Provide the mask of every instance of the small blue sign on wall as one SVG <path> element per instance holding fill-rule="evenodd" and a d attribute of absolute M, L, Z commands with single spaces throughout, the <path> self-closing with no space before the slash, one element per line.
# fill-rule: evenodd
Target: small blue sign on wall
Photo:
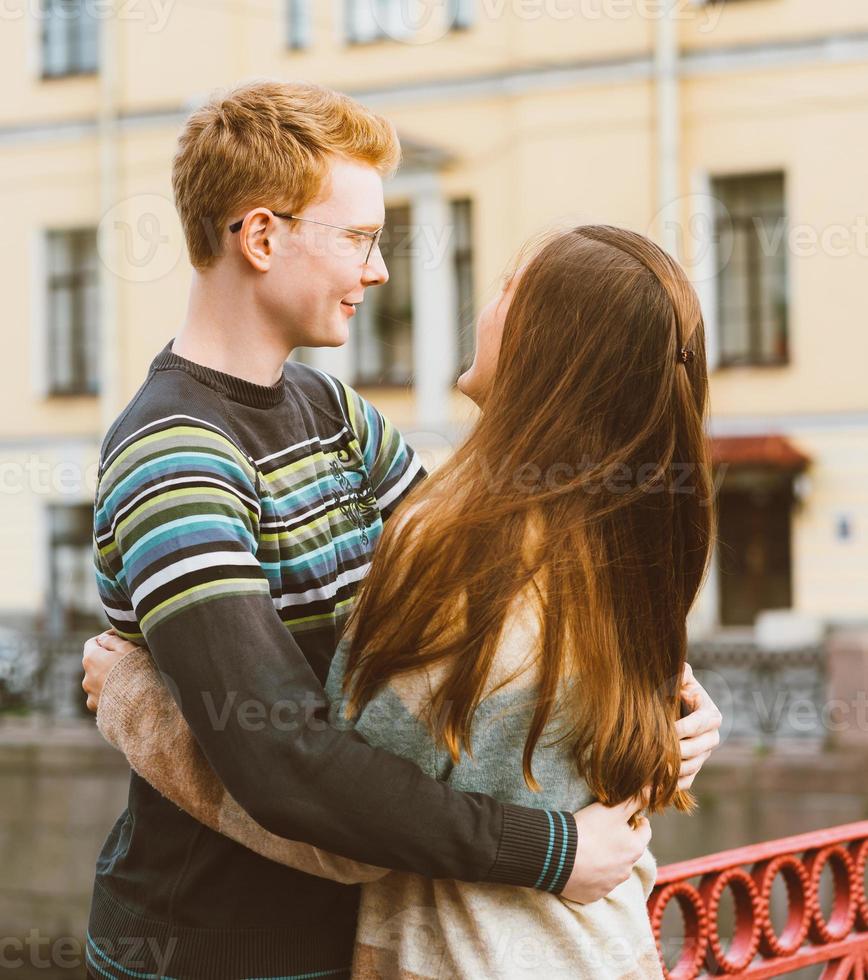
<path fill-rule="evenodd" d="M 851 540 L 854 536 L 854 521 L 851 514 L 837 514 L 835 521 L 835 535 L 838 540 L 844 542 Z"/>

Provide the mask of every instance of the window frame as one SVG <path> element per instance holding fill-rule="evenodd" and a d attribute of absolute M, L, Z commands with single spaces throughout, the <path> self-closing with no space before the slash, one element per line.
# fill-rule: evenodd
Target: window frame
<path fill-rule="evenodd" d="M 99 19 L 88 14 L 84 2 L 76 17 L 53 19 L 55 7 L 57 0 L 47 0 L 48 5 L 39 30 L 40 77 L 44 82 L 68 78 L 85 77 L 98 75 L 100 70 L 100 24 Z M 64 25 L 63 36 L 63 63 L 58 67 L 49 67 L 47 54 L 49 42 L 49 32 L 56 27 L 57 22 Z M 86 17 L 92 23 L 94 51 L 92 64 L 82 57 L 82 48 L 87 40 L 83 24 Z"/>
<path fill-rule="evenodd" d="M 95 600 L 93 609 L 86 606 L 76 607 L 60 607 L 61 590 L 59 586 L 61 577 L 58 559 L 59 548 L 71 548 L 81 552 L 81 562 L 89 586 L 92 581 L 95 589 L 95 580 L 93 576 L 93 502 L 74 499 L 69 501 L 53 500 L 45 505 L 45 517 L 46 569 L 47 575 L 45 599 L 47 620 L 60 630 L 74 630 L 87 629 L 100 622 L 103 612 L 98 593 L 93 591 L 90 596 Z M 89 535 L 78 540 L 69 534 L 64 534 L 58 526 L 57 511 L 73 509 L 88 513 L 86 524 L 90 529 Z"/>
<path fill-rule="evenodd" d="M 791 347 L 789 279 L 790 267 L 786 250 L 786 234 L 782 239 L 784 262 L 783 280 L 785 301 L 783 316 L 784 353 L 768 355 L 763 352 L 762 322 L 763 300 L 763 271 L 756 225 L 757 220 L 769 216 L 787 222 L 787 179 L 785 170 L 711 176 L 711 193 L 716 202 L 726 209 L 726 218 L 722 219 L 717 207 L 714 213 L 714 236 L 719 248 L 723 226 L 731 228 L 733 236 L 739 231 L 746 233 L 745 284 L 746 311 L 744 324 L 746 328 L 747 342 L 742 352 L 734 354 L 728 351 L 726 342 L 727 320 L 724 309 L 724 294 L 723 281 L 726 269 L 718 269 L 716 286 L 717 358 L 715 367 L 723 370 L 735 368 L 775 368 L 786 367 L 791 363 L 792 351 Z M 738 213 L 725 204 L 721 187 L 726 184 L 743 185 L 779 177 L 781 184 L 780 211 L 770 212 L 761 208 L 750 207 L 750 212 Z"/>
<path fill-rule="evenodd" d="M 372 287 L 376 292 L 371 292 L 370 307 L 363 304 L 358 315 L 366 318 L 353 333 L 350 366 L 353 385 L 360 388 L 401 390 L 412 387 L 414 382 L 413 355 L 414 334 L 413 319 L 413 279 L 414 271 L 411 252 L 406 258 L 408 267 L 410 300 L 409 319 L 404 323 L 395 321 L 410 331 L 410 364 L 407 374 L 399 379 L 385 379 L 381 376 L 366 374 L 362 372 L 363 344 L 367 338 L 365 331 L 370 330 L 376 339 L 377 318 L 381 311 L 380 299 L 384 295 L 382 290 L 388 290 L 390 285 Z M 403 231 L 413 232 L 412 202 L 395 202 L 387 204 L 384 236 L 386 248 L 386 260 L 392 262 L 392 249 L 400 246 L 407 240 Z M 407 221 L 396 224 L 390 223 L 390 213 L 405 213 Z M 394 266 L 390 266 L 390 282 L 395 283 Z"/>
<path fill-rule="evenodd" d="M 449 14 L 450 32 L 456 32 L 467 31 L 471 29 L 475 26 L 476 18 L 476 4 L 475 0 L 450 0 L 449 5 Z"/>
<path fill-rule="evenodd" d="M 358 6 L 360 2 L 378 6 L 384 2 L 392 2 L 392 0 L 344 0 L 343 7 L 344 26 L 343 35 L 347 44 L 354 47 L 362 47 L 383 42 L 401 42 L 412 37 L 414 32 L 413 28 L 406 27 L 401 37 L 397 36 L 399 32 L 397 26 L 391 31 L 381 25 L 375 15 L 371 15 L 378 30 L 370 36 L 360 36 L 355 33 L 355 19 Z M 475 24 L 476 17 L 475 0 L 450 0 L 445 12 L 448 19 L 448 33 L 470 30 Z M 381 20 L 385 16 L 381 12 Z"/>
<path fill-rule="evenodd" d="M 91 245 L 96 256 L 96 229 L 92 227 L 78 227 L 66 229 L 49 229 L 45 231 L 44 253 L 47 259 L 44 282 L 44 316 L 43 331 L 45 339 L 45 395 L 51 398 L 98 397 L 100 393 L 99 369 L 89 372 L 87 368 L 89 345 L 98 353 L 100 340 L 99 291 L 100 287 L 98 268 L 92 273 L 86 267 L 86 257 Z M 61 380 L 58 353 L 61 326 L 56 319 L 54 298 L 55 292 L 69 291 L 72 308 L 69 316 L 71 335 L 68 339 L 71 381 L 65 385 Z M 60 271 L 52 267 L 52 238 L 61 236 L 72 240 L 71 252 L 73 259 L 69 268 Z M 97 290 L 96 321 L 91 327 L 87 319 L 85 292 L 89 286 Z M 89 339 L 89 331 L 95 335 Z"/>
<path fill-rule="evenodd" d="M 286 47 L 291 51 L 307 51 L 313 46 L 313 7 L 312 0 L 286 0 L 285 12 L 286 28 Z"/>
<path fill-rule="evenodd" d="M 474 329 L 475 323 L 475 205 L 472 196 L 452 198 L 449 203 L 455 232 L 455 239 L 453 251 L 453 271 L 455 291 L 456 361 L 455 370 L 456 378 L 470 367 L 474 355 L 475 345 Z M 459 223 L 463 212 L 464 236 L 459 235 Z"/>

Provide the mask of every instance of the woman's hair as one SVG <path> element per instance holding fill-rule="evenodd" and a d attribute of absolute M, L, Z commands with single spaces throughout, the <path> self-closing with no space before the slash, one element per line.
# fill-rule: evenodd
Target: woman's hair
<path fill-rule="evenodd" d="M 300 210 L 318 197 L 323 188 L 330 157 L 337 156 L 372 165 L 383 177 L 395 171 L 400 161 L 400 146 L 394 125 L 347 96 L 317 85 L 263 80 L 216 93 L 188 118 L 179 138 L 171 172 L 174 196 L 193 266 L 201 269 L 212 265 L 221 253 L 221 244 L 229 217 L 245 208 L 263 206 L 288 211 Z"/>
<path fill-rule="evenodd" d="M 535 666 L 538 696 L 524 754 L 524 778 L 533 790 L 532 755 L 549 722 L 563 723 L 579 770 L 596 798 L 607 805 L 623 802 L 650 784 L 649 810 L 694 807 L 693 797 L 676 789 L 681 758 L 674 723 L 680 715 L 678 694 L 686 653 L 686 618 L 705 574 L 713 531 L 713 496 L 704 427 L 707 381 L 703 324 L 697 296 L 679 265 L 654 243 L 637 233 L 608 226 L 583 226 L 557 235 L 539 249 L 520 275 L 504 325 L 500 355 L 481 418 L 466 442 L 411 498 L 425 503 L 405 508 L 386 528 L 351 619 L 347 690 L 351 710 L 357 710 L 395 675 L 439 665 L 428 722 L 455 758 L 470 746 L 470 722 L 486 688 L 511 603 L 535 596 L 540 613 L 541 641 Z M 681 348 L 694 350 L 684 363 Z"/>

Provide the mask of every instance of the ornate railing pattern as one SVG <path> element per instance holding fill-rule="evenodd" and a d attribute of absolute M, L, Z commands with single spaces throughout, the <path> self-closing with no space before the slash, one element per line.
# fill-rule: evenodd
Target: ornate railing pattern
<path fill-rule="evenodd" d="M 37 711 L 47 719 L 70 717 L 85 714 L 85 697 L 80 685 L 82 677 L 82 650 L 85 640 L 106 627 L 96 625 L 88 631 L 67 633 L 55 635 L 9 630 L 0 632 L 0 715 L 5 711 Z"/>
<path fill-rule="evenodd" d="M 823 723 L 823 709 L 827 699 L 827 651 L 824 643 L 785 650 L 765 650 L 751 638 L 720 635 L 716 638 L 696 641 L 690 644 L 688 659 L 700 679 L 724 714 L 727 737 L 757 742 L 768 747 L 779 740 L 798 740 L 822 742 L 828 733 Z"/>
<path fill-rule="evenodd" d="M 868 820 L 710 855 L 660 868 L 648 908 L 666 977 L 679 980 L 720 976 L 766 978 L 784 975 L 809 965 L 826 964 L 822 980 L 868 980 L 868 898 L 864 881 L 868 856 Z M 684 941 L 676 963 L 665 965 L 660 934 L 664 912 L 671 901 L 678 902 L 684 922 Z M 780 874 L 786 886 L 788 909 L 785 925 L 779 935 L 771 922 L 770 901 L 773 884 Z M 718 915 L 721 898 L 726 888 L 732 891 L 735 924 L 731 940 L 726 946 L 719 935 Z M 825 867 L 832 873 L 831 913 L 826 918 L 820 902 L 820 881 Z"/>

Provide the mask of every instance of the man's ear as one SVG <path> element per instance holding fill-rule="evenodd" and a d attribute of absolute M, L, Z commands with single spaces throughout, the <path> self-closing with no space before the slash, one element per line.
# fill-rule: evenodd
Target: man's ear
<path fill-rule="evenodd" d="M 258 209 L 249 213 L 238 233 L 241 252 L 245 259 L 258 271 L 264 272 L 270 270 L 274 252 L 273 236 L 277 233 L 278 222 L 266 209 Z"/>

